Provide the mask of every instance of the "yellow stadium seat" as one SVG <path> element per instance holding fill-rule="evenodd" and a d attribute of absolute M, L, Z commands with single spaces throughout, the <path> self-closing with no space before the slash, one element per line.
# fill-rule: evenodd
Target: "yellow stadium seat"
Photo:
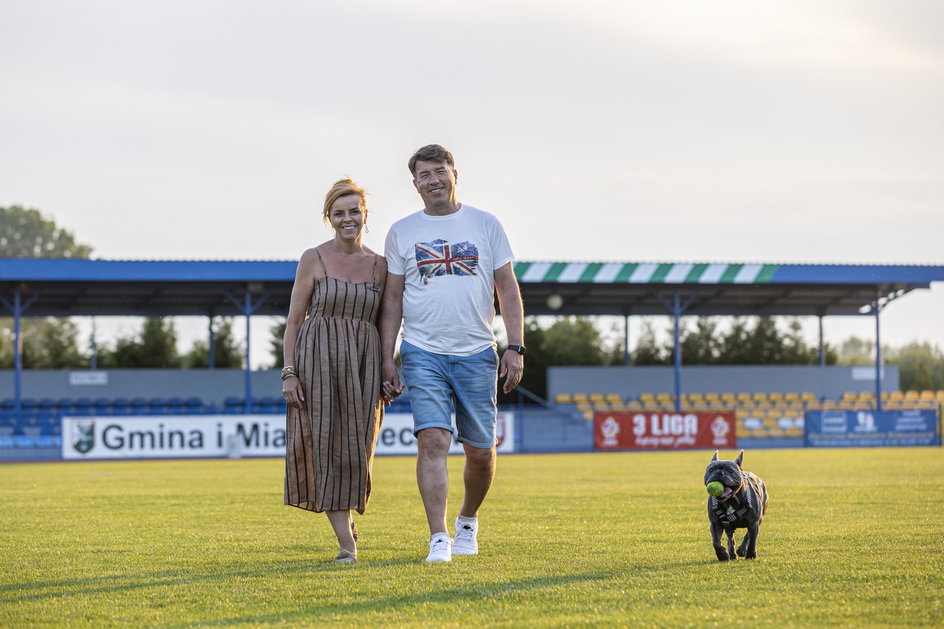
<path fill-rule="evenodd" d="M 795 402 L 801 400 L 800 394 L 796 392 L 788 392 L 784 394 L 784 400 L 788 402 Z"/>
<path fill-rule="evenodd" d="M 745 392 L 741 392 L 737 394 L 736 399 L 739 402 L 749 402 L 753 400 L 753 396 L 749 393 Z"/>
<path fill-rule="evenodd" d="M 889 400 L 899 400 L 904 399 L 904 394 L 901 390 L 890 391 L 888 396 Z"/>
<path fill-rule="evenodd" d="M 623 403 L 623 398 L 620 394 L 616 393 L 608 393 L 605 397 L 606 401 L 611 402 L 618 402 Z"/>
<path fill-rule="evenodd" d="M 931 390 L 924 390 L 920 392 L 920 400 L 931 400 L 935 399 L 935 392 Z"/>
<path fill-rule="evenodd" d="M 638 411 L 643 409 L 642 403 L 637 400 L 629 400 L 625 405 L 626 411 Z"/>
<path fill-rule="evenodd" d="M 857 399 L 859 393 L 855 392 L 847 392 L 842 393 L 841 401 L 851 401 Z"/>
<path fill-rule="evenodd" d="M 763 392 L 756 392 L 752 394 L 752 399 L 756 402 L 765 402 L 769 400 L 767 393 Z"/>
<path fill-rule="evenodd" d="M 560 393 L 555 396 L 555 403 L 560 404 L 569 404 L 573 402 L 572 396 L 568 393 Z"/>
<path fill-rule="evenodd" d="M 574 403 L 585 403 L 589 401 L 587 395 L 584 393 L 572 393 L 572 399 Z"/>
<path fill-rule="evenodd" d="M 600 402 L 605 401 L 605 396 L 601 393 L 590 393 L 588 396 L 588 400 L 591 402 Z"/>
<path fill-rule="evenodd" d="M 904 393 L 905 400 L 915 400 L 920 399 L 920 395 L 918 391 L 913 390 L 909 390 Z"/>

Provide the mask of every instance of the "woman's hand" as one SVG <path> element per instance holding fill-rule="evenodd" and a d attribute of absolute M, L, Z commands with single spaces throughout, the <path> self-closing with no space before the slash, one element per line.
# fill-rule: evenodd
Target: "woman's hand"
<path fill-rule="evenodd" d="M 294 376 L 284 380 L 282 386 L 282 393 L 287 405 L 295 407 L 301 407 L 305 401 L 299 379 Z"/>

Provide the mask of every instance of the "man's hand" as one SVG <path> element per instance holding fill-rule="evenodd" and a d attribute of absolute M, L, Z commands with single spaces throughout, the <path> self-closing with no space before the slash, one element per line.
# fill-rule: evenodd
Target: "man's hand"
<path fill-rule="evenodd" d="M 385 361 L 382 366 L 382 394 L 385 402 L 388 406 L 392 400 L 400 396 L 402 393 L 404 386 L 400 380 L 398 372 L 395 365 L 392 361 Z"/>
<path fill-rule="evenodd" d="M 516 387 L 521 381 L 523 374 L 524 357 L 520 354 L 513 350 L 506 350 L 501 358 L 499 376 L 505 378 L 503 389 L 504 393 L 508 393 Z"/>

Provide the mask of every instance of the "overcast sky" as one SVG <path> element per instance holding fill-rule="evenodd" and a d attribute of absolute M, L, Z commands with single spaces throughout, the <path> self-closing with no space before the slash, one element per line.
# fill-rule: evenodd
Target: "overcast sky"
<path fill-rule="evenodd" d="M 944 264 L 944 36 L 944 4 L 935 0 L 688 0 L 382 1 L 0 0 L 0 205 L 19 204 L 39 209 L 107 259 L 296 259 L 304 249 L 331 237 L 319 219 L 322 199 L 331 182 L 347 174 L 367 186 L 371 213 L 365 243 L 379 252 L 390 223 L 421 206 L 405 163 L 415 148 L 435 141 L 456 154 L 460 200 L 499 215 L 521 260 Z M 944 345 L 944 285 L 892 303 L 883 317 L 883 343 L 900 344 L 916 338 Z M 826 323 L 828 341 L 874 334 L 869 318 L 831 318 Z"/>

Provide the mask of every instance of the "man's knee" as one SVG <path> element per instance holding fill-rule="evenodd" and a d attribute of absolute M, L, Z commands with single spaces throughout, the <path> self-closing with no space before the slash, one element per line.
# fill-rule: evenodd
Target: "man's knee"
<path fill-rule="evenodd" d="M 448 455 L 448 451 L 450 447 L 452 435 L 449 431 L 438 428 L 427 428 L 417 432 L 418 450 L 419 455 L 425 457 L 444 457 Z"/>
<path fill-rule="evenodd" d="M 495 459 L 496 451 L 494 447 L 490 448 L 479 448 L 465 444 L 464 447 L 467 461 L 471 464 L 476 466 L 485 467 L 491 466 Z"/>

